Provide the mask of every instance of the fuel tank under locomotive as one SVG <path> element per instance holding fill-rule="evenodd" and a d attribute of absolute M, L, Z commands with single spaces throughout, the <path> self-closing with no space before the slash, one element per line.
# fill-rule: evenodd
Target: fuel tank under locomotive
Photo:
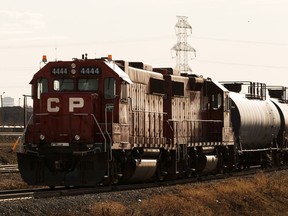
<path fill-rule="evenodd" d="M 52 156 L 53 160 L 48 157 L 43 155 L 30 154 L 24 153 L 17 153 L 19 170 L 24 181 L 30 185 L 48 185 L 52 187 L 61 185 L 68 186 L 86 186 L 88 185 L 95 186 L 103 180 L 108 168 L 107 163 L 108 158 L 106 152 L 95 153 L 82 155 L 77 155 L 73 154 L 67 155 L 58 155 L 56 154 Z"/>
<path fill-rule="evenodd" d="M 247 99 L 245 95 L 232 92 L 230 92 L 230 97 L 232 101 L 231 112 L 231 117 L 232 123 L 234 130 L 236 142 L 240 143 L 243 150 L 250 149 L 261 149 L 269 147 L 272 142 L 275 141 L 279 132 L 281 123 L 280 116 L 278 111 L 274 104 L 269 100 L 265 100 Z"/>

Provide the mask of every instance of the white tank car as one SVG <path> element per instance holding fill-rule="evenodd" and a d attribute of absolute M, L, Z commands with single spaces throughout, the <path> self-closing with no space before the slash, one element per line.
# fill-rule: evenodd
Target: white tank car
<path fill-rule="evenodd" d="M 281 141 L 287 145 L 288 139 L 288 104 L 286 103 L 282 103 L 278 101 L 280 100 L 274 99 L 270 99 L 276 106 L 278 109 L 280 114 L 282 125 L 281 125 L 283 133 L 283 141 Z"/>
<path fill-rule="evenodd" d="M 276 107 L 271 100 L 265 100 L 247 99 L 244 94 L 230 92 L 230 97 L 232 101 L 231 111 L 232 117 L 231 115 L 232 124 L 234 129 L 235 137 L 236 141 L 239 141 L 240 146 L 243 150 L 250 149 L 261 149 L 269 147 L 272 142 L 276 139 L 280 129 L 281 123 L 280 115 Z"/>

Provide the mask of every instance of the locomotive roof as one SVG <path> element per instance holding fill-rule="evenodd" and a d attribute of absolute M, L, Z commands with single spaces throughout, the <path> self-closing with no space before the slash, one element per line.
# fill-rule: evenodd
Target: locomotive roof
<path fill-rule="evenodd" d="M 224 92 L 229 92 L 229 90 L 228 89 L 223 86 L 225 85 L 223 85 L 217 81 L 212 80 L 213 83 L 220 89 Z"/>
<path fill-rule="evenodd" d="M 149 82 L 150 78 L 154 78 L 156 79 L 163 80 L 163 74 L 156 72 L 141 69 L 132 67 L 128 67 L 128 68 L 127 72 L 130 77 L 133 81 L 134 82 L 146 84 L 150 83 Z"/>
<path fill-rule="evenodd" d="M 113 71 L 119 75 L 119 77 L 120 77 L 125 81 L 130 84 L 132 84 L 133 83 L 129 77 L 128 74 L 126 74 L 120 67 L 119 68 L 117 64 L 114 63 L 116 62 L 109 61 L 105 61 L 105 64 L 110 67 Z"/>
<path fill-rule="evenodd" d="M 105 59 L 101 59 L 101 63 L 102 62 L 118 75 L 118 76 L 126 82 L 130 84 L 132 84 L 133 83 L 130 78 L 128 74 L 127 74 L 113 61 L 109 61 Z M 66 64 L 70 62 L 75 62 L 75 60 L 73 61 L 66 61 L 50 62 L 46 65 L 43 67 L 45 67 L 49 64 L 57 64 L 61 65 L 60 67 L 64 64 Z M 33 80 L 42 69 L 42 67 L 33 77 L 29 84 L 31 84 Z M 78 60 L 77 58 L 76 60 Z"/>

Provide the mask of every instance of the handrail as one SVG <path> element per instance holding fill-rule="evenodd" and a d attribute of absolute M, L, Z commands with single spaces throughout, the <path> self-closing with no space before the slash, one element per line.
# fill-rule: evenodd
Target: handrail
<path fill-rule="evenodd" d="M 23 140 L 25 136 L 29 123 L 30 125 L 30 121 L 31 121 L 34 114 L 32 114 L 29 119 L 28 122 L 27 122 L 22 134 L 20 137 L 19 141 L 20 145 L 20 152 L 22 152 L 23 148 L 22 150 L 23 145 L 21 144 L 23 144 Z"/>
<path fill-rule="evenodd" d="M 186 120 L 179 120 L 169 119 L 166 121 L 171 122 L 218 122 L 219 123 L 224 121 L 222 120 L 190 120 L 184 119 Z"/>
<path fill-rule="evenodd" d="M 108 116 L 107 118 L 108 109 L 110 109 L 107 105 L 105 108 L 105 131 L 108 136 L 110 142 L 109 142 L 110 144 L 109 149 L 110 157 L 109 161 L 112 161 L 112 139 L 110 135 L 109 134 L 108 129 L 107 125 L 108 127 L 108 121 L 107 123 Z M 112 123 L 113 121 L 113 113 L 112 115 Z"/>
<path fill-rule="evenodd" d="M 165 115 L 168 113 L 166 112 L 157 112 L 153 111 L 139 110 L 132 110 L 134 109 L 131 110 L 133 114 L 133 112 L 138 112 L 149 113 L 160 114 Z"/>
<path fill-rule="evenodd" d="M 97 120 L 94 114 L 91 114 L 94 120 L 100 131 L 102 136 L 103 136 L 104 140 L 104 147 L 106 153 L 107 150 L 107 143 L 106 138 Z"/>
<path fill-rule="evenodd" d="M 176 144 L 182 140 L 182 144 L 186 143 L 187 142 L 185 141 L 194 143 L 195 142 L 211 142 L 209 141 L 215 142 L 219 142 L 219 140 L 222 136 L 220 131 L 217 130 L 215 133 L 210 132 L 205 130 L 205 128 L 209 129 L 209 127 L 213 127 L 215 126 L 219 127 L 223 122 L 222 120 L 197 120 L 187 119 L 183 120 L 169 119 L 166 122 L 171 131 L 174 135 L 175 140 Z M 186 133 L 178 128 L 182 128 L 181 125 L 183 125 L 184 126 L 182 127 L 187 129 Z M 209 136 L 206 136 L 206 140 L 205 137 L 206 133 L 209 133 Z"/>

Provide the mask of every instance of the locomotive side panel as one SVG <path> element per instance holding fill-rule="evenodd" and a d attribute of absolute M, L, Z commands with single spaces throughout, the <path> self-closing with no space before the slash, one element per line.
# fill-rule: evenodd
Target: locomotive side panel
<path fill-rule="evenodd" d="M 150 78 L 154 78 L 159 80 L 163 80 L 162 76 L 161 74 L 129 67 L 128 73 L 131 78 L 134 84 L 128 86 L 129 109 L 130 123 L 129 125 L 130 129 L 130 136 L 129 140 L 132 147 L 149 147 L 153 148 L 161 146 L 164 144 L 163 134 L 162 130 L 163 124 L 163 96 L 158 94 L 154 94 L 150 90 Z"/>
<path fill-rule="evenodd" d="M 183 97 L 180 97 L 174 96 L 172 100 L 172 117 L 171 121 L 173 124 L 173 137 L 174 137 L 173 141 L 174 145 L 176 143 L 181 144 L 185 144 L 190 143 L 191 139 L 195 140 L 200 131 L 199 122 L 198 123 L 199 117 L 200 115 L 201 117 L 200 100 L 200 92 L 194 92 L 195 95 L 192 101 L 188 90 L 186 90 L 185 94 L 187 95 Z"/>
<path fill-rule="evenodd" d="M 190 85 L 190 79 L 189 77 L 169 75 L 165 75 L 166 98 L 165 99 L 164 112 L 167 113 L 167 118 L 165 126 L 165 136 L 169 139 L 168 142 L 167 148 L 176 149 L 178 144 L 191 144 L 191 140 L 195 141 L 196 133 L 199 133 L 199 125 L 200 124 L 196 123 L 199 119 L 201 115 L 201 109 L 200 104 L 201 96 L 200 98 L 201 92 L 193 90 Z"/>
<path fill-rule="evenodd" d="M 131 145 L 129 141 L 130 132 L 129 131 L 129 106 L 127 101 L 120 101 L 119 106 L 119 123 L 113 123 L 112 134 L 113 145 L 113 149 L 120 149 L 127 148 L 131 148 Z"/>

